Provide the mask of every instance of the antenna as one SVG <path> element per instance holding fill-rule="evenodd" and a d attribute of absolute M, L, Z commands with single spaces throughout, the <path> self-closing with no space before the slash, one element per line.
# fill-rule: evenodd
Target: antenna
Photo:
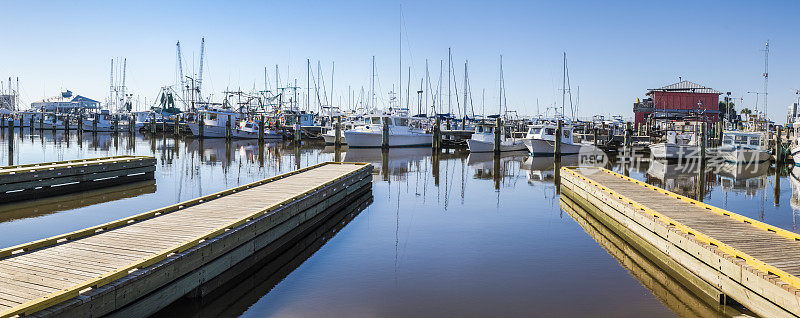
<path fill-rule="evenodd" d="M 769 47 L 769 40 L 767 40 L 765 45 L 764 54 L 764 72 L 762 75 L 764 78 L 764 110 L 765 118 L 767 117 L 768 101 L 768 69 Z"/>

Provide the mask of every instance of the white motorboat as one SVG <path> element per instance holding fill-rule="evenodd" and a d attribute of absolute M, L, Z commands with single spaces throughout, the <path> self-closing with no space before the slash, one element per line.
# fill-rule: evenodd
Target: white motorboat
<path fill-rule="evenodd" d="M 700 149 L 697 140 L 696 135 L 692 132 L 677 133 L 676 131 L 666 131 L 666 141 L 664 142 L 649 145 L 652 156 L 657 159 L 671 159 L 675 160 L 688 159 L 695 159 L 700 157 Z"/>
<path fill-rule="evenodd" d="M 557 125 L 555 123 L 548 122 L 541 124 L 531 125 L 528 130 L 526 137 L 523 141 L 532 156 L 553 155 L 555 150 L 555 146 Z M 577 154 L 583 151 L 594 151 L 595 147 L 591 144 L 575 143 L 573 139 L 573 130 L 571 126 L 566 125 L 561 128 L 561 155 L 568 155 Z"/>
<path fill-rule="evenodd" d="M 753 132 L 725 131 L 723 137 L 722 145 L 716 149 L 717 154 L 722 157 L 725 161 L 731 162 L 754 163 L 767 161 L 771 159 L 771 155 L 767 148 L 767 137 L 765 133 L 761 132 Z"/>
<path fill-rule="evenodd" d="M 495 125 L 482 123 L 476 126 L 471 138 L 467 140 L 468 149 L 471 153 L 490 152 L 494 152 L 495 136 Z M 525 150 L 526 146 L 521 139 L 506 136 L 506 131 L 500 133 L 500 151 L 504 152 Z"/>
<path fill-rule="evenodd" d="M 100 113 L 93 113 L 87 114 L 86 118 L 82 118 L 83 124 L 83 130 L 91 132 L 111 132 L 116 131 L 114 126 L 113 119 L 112 115 L 107 112 L 108 111 L 104 111 Z"/>
<path fill-rule="evenodd" d="M 431 146 L 432 142 L 432 134 L 428 133 L 421 128 L 417 128 L 418 120 L 404 115 L 391 115 L 377 114 L 365 116 L 365 124 L 344 132 L 347 143 L 350 148 L 373 148 L 382 146 L 384 125 L 388 125 L 388 147 L 416 147 Z"/>

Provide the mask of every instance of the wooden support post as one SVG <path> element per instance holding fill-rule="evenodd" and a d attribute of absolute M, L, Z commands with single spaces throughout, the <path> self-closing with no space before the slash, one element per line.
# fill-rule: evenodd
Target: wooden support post
<path fill-rule="evenodd" d="M 598 145 L 598 129 L 599 128 L 595 127 L 593 129 L 593 134 L 594 140 L 593 138 L 594 144 L 595 149 Z"/>
<path fill-rule="evenodd" d="M 226 139 L 231 139 L 232 137 L 232 122 L 231 124 L 232 119 L 231 115 L 227 115 L 226 128 L 225 135 Z"/>
<path fill-rule="evenodd" d="M 630 122 L 626 122 L 626 128 L 624 134 L 624 147 L 626 148 L 630 148 L 632 143 L 631 140 L 631 124 Z"/>
<path fill-rule="evenodd" d="M 705 162 L 706 158 L 706 152 L 707 132 L 706 134 L 707 127 L 707 123 L 706 122 L 702 122 L 700 128 L 700 160 L 701 162 Z M 703 173 L 702 171 L 699 173 Z"/>
<path fill-rule="evenodd" d="M 495 155 L 499 155 L 501 151 L 501 140 L 502 126 L 502 122 L 500 117 L 497 117 L 496 119 L 494 135 L 494 151 Z M 494 171 L 495 175 L 496 174 L 500 173 L 498 171 Z"/>
<path fill-rule="evenodd" d="M 13 144 L 13 137 L 14 133 L 13 126 L 13 118 L 9 117 L 7 120 L 8 134 L 9 144 Z"/>
<path fill-rule="evenodd" d="M 389 125 L 388 120 L 390 120 L 390 118 L 385 118 L 385 121 L 383 122 L 382 137 L 382 149 L 389 149 Z"/>
<path fill-rule="evenodd" d="M 95 117 L 92 124 L 93 132 L 94 135 L 95 133 L 96 135 L 97 131 L 98 115 L 96 114 L 95 113 Z"/>
<path fill-rule="evenodd" d="M 173 134 L 176 136 L 179 136 L 180 132 L 180 120 L 178 115 L 176 114 L 174 118 Z"/>
<path fill-rule="evenodd" d="M 82 134 L 83 130 L 83 117 L 81 114 L 78 118 L 77 127 L 79 135 L 80 134 Z"/>
<path fill-rule="evenodd" d="M 42 113 L 42 114 L 39 118 L 39 130 L 43 130 L 43 123 L 44 113 Z"/>
<path fill-rule="evenodd" d="M 264 114 L 261 114 L 259 119 L 258 130 L 259 128 L 258 135 L 258 141 L 263 143 L 264 139 L 265 127 Z"/>
<path fill-rule="evenodd" d="M 298 143 L 298 147 L 301 141 L 302 137 L 302 130 L 301 119 L 300 115 L 296 115 L 295 119 L 294 130 L 294 140 Z"/>
<path fill-rule="evenodd" d="M 776 126 L 776 134 L 775 151 L 776 161 L 778 164 L 782 163 L 783 147 L 782 148 L 781 135 L 781 126 Z M 776 175 L 778 174 L 776 171 Z"/>
<path fill-rule="evenodd" d="M 204 115 L 202 112 L 199 116 L 198 121 L 199 134 L 199 138 L 201 141 L 204 137 L 204 132 L 205 126 L 204 119 Z"/>
<path fill-rule="evenodd" d="M 437 150 L 441 148 L 441 118 L 437 116 L 435 121 L 435 125 L 433 128 L 432 145 L 433 150 Z"/>
<path fill-rule="evenodd" d="M 150 129 L 151 134 L 155 134 L 156 129 L 156 125 L 155 114 L 154 111 L 152 114 L 151 112 Z"/>
<path fill-rule="evenodd" d="M 334 144 L 336 148 L 341 146 L 341 133 L 342 135 L 341 128 L 341 116 L 337 116 L 337 121 L 335 125 L 335 140 Z"/>
<path fill-rule="evenodd" d="M 65 132 L 68 132 L 69 130 L 69 126 L 70 116 L 67 114 L 65 117 L 64 124 L 64 128 Z"/>
<path fill-rule="evenodd" d="M 563 122 L 560 118 L 557 123 L 557 127 L 556 131 L 554 147 L 554 158 L 560 159 L 561 153 L 561 146 Z"/>

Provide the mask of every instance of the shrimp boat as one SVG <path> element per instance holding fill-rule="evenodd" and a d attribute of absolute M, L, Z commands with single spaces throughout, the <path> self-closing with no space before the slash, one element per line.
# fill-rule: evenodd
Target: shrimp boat
<path fill-rule="evenodd" d="M 112 115 L 107 112 L 108 111 L 104 111 L 100 113 L 91 113 L 87 115 L 87 117 L 82 119 L 83 123 L 83 128 L 85 131 L 96 132 L 111 132 L 116 131 L 114 125 L 112 121 Z"/>
<path fill-rule="evenodd" d="M 41 123 L 41 129 L 50 130 L 65 130 L 65 121 L 68 118 L 64 115 L 59 114 L 55 114 L 49 113 L 51 114 L 45 114 L 42 122 Z M 70 124 L 68 129 L 76 129 L 75 125 Z"/>
<path fill-rule="evenodd" d="M 555 146 L 557 129 L 557 124 L 550 122 L 546 122 L 542 124 L 537 124 L 529 126 L 527 134 L 523 141 L 529 152 L 534 156 L 545 155 L 553 155 Z M 578 154 L 582 151 L 593 150 L 594 146 L 589 144 L 575 143 L 573 139 L 573 130 L 571 126 L 565 124 L 559 133 L 561 134 L 561 154 L 564 155 Z"/>
<path fill-rule="evenodd" d="M 467 142 L 468 148 L 471 153 L 490 152 L 494 152 L 495 136 L 495 125 L 485 123 L 481 123 L 476 125 L 474 132 L 471 137 Z M 500 132 L 500 151 L 503 152 L 526 150 L 526 146 L 523 141 L 523 140 L 512 137 L 507 137 L 506 131 Z"/>
<path fill-rule="evenodd" d="M 744 163 L 755 163 L 767 161 L 771 159 L 771 155 L 767 149 L 767 137 L 765 133 L 761 132 L 753 132 L 725 131 L 723 137 L 722 145 L 716 150 L 718 155 L 727 162 Z"/>
<path fill-rule="evenodd" d="M 341 145 L 347 144 L 344 132 L 352 129 L 360 125 L 363 125 L 363 121 L 362 123 L 354 116 L 352 119 L 346 120 L 341 123 L 340 140 L 339 140 Z M 336 136 L 335 123 L 333 127 L 327 129 L 322 135 L 326 145 L 335 145 Z"/>
<path fill-rule="evenodd" d="M 381 147 L 383 139 L 383 126 L 387 125 L 389 130 L 388 135 L 388 147 L 416 147 L 431 146 L 432 142 L 432 135 L 419 127 L 421 126 L 419 120 L 401 113 L 397 115 L 376 114 L 365 116 L 365 124 L 343 132 L 349 148 L 356 148 L 360 147 L 367 148 Z"/>
<path fill-rule="evenodd" d="M 241 113 L 230 111 L 202 110 L 198 112 L 198 121 L 186 123 L 194 136 L 200 136 L 199 120 L 202 120 L 204 125 L 203 132 L 203 137 L 212 138 L 225 138 L 228 124 L 230 120 L 231 134 L 231 138 L 250 139 L 259 139 L 259 133 L 258 129 L 259 123 L 252 119 L 243 117 Z M 280 139 L 283 137 L 273 130 L 264 129 L 264 139 Z"/>

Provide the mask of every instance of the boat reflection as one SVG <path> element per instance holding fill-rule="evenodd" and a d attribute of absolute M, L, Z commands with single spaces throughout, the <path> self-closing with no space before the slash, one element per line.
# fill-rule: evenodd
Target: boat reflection
<path fill-rule="evenodd" d="M 136 197 L 145 194 L 150 194 L 155 193 L 157 188 L 154 180 L 145 181 L 106 188 L 59 196 L 0 205 L 0 222 L 6 222 L 21 219 L 37 217 L 62 211 L 71 210 L 98 204 Z"/>
<path fill-rule="evenodd" d="M 765 188 L 768 182 L 768 176 L 771 164 L 769 161 L 757 163 L 731 163 L 727 162 L 719 164 L 715 168 L 720 180 L 720 184 L 723 189 L 734 192 L 742 192 L 751 197 L 755 195 L 757 191 Z"/>
<path fill-rule="evenodd" d="M 572 166 L 589 167 L 607 167 L 608 156 L 601 151 L 590 153 L 585 153 L 561 156 L 559 162 L 552 156 L 529 156 L 522 164 L 521 168 L 528 171 L 528 183 L 531 184 L 536 182 L 553 183 L 558 176 L 556 171 L 564 166 L 568 167 Z"/>
<path fill-rule="evenodd" d="M 470 153 L 467 158 L 467 165 L 471 167 L 474 171 L 473 179 L 494 179 L 497 177 L 504 178 L 504 177 L 516 175 L 515 167 L 510 165 L 517 163 L 516 167 L 521 166 L 523 161 L 530 156 L 526 149 L 525 151 L 502 152 L 498 157 L 493 153 Z"/>
<path fill-rule="evenodd" d="M 421 147 L 419 148 L 393 148 L 387 151 L 376 148 L 350 148 L 346 150 L 343 161 L 348 162 L 364 162 L 373 164 L 375 172 L 386 177 L 389 175 L 396 176 L 405 176 L 409 171 L 412 164 L 416 166 L 420 166 L 425 158 L 431 157 L 432 152 L 431 148 Z"/>
<path fill-rule="evenodd" d="M 717 179 L 714 175 L 715 167 L 699 163 L 697 160 L 681 161 L 651 160 L 646 176 L 646 182 L 659 187 L 700 201 L 717 185 Z"/>
<path fill-rule="evenodd" d="M 643 245 L 633 245 L 617 233 L 626 233 L 620 229 L 613 230 L 589 212 L 568 197 L 562 195 L 559 203 L 562 209 L 571 217 L 604 249 L 612 256 L 636 279 L 675 314 L 680 317 L 726 317 L 741 316 L 746 309 L 740 307 L 736 308 L 719 304 L 718 300 L 707 296 L 701 297 L 686 287 L 690 283 L 684 283 L 672 276 L 665 269 L 669 267 L 657 257 L 645 255 L 655 255 L 653 251 L 639 250 Z M 748 311 L 743 314 L 752 314 Z"/>

